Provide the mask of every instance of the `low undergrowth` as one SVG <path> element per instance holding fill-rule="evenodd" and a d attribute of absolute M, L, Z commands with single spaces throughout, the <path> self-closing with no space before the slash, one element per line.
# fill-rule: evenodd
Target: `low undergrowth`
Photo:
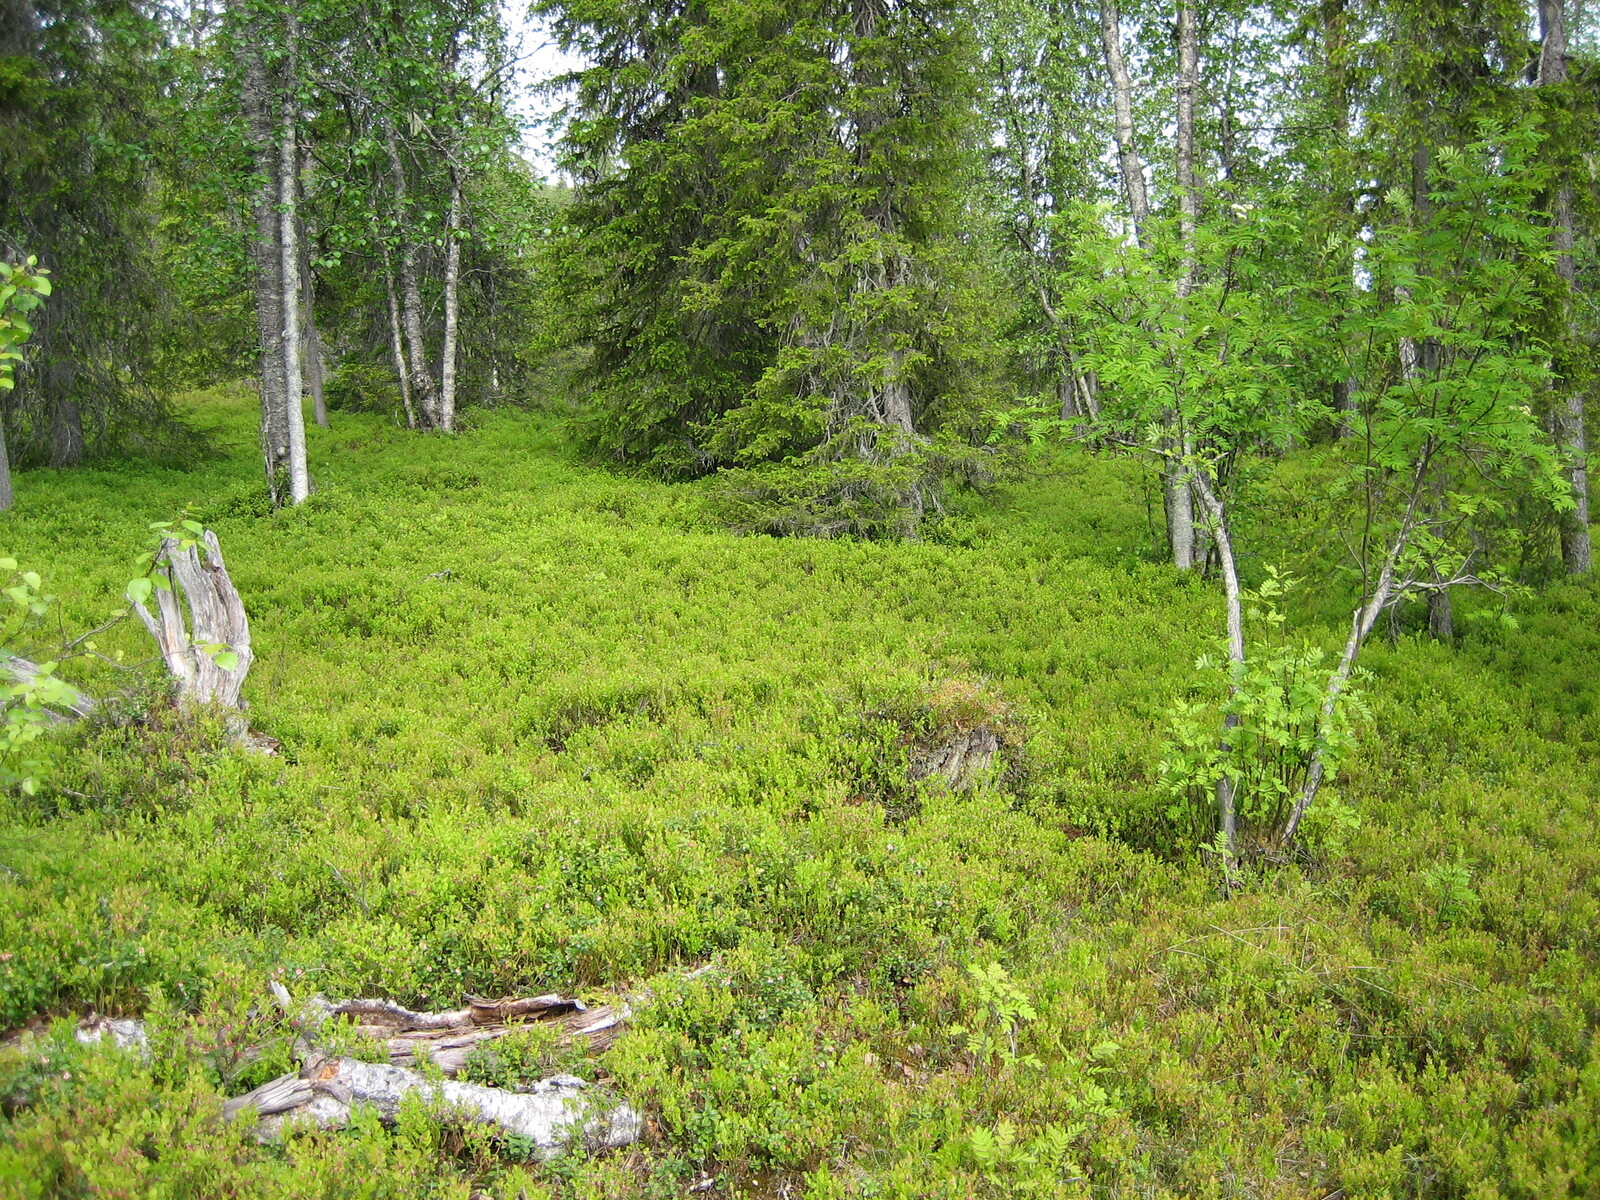
<path fill-rule="evenodd" d="M 1338 791 L 1361 823 L 1305 861 L 1258 871 L 1224 901 L 1157 772 L 1173 705 L 1216 636 L 1219 602 L 1208 587 L 1147 561 L 1143 482 L 1116 463 L 1083 458 L 956 508 L 931 541 L 914 546 L 729 537 L 712 528 L 697 489 L 621 479 L 572 464 L 553 430 L 524 416 L 491 416 L 459 439 L 420 439 L 355 413 L 318 438 L 319 494 L 300 511 L 259 514 L 246 398 L 202 398 L 228 454 L 182 472 L 145 466 L 22 475 L 2 550 L 44 573 L 75 628 L 102 620 L 153 522 L 188 504 L 218 533 L 254 623 L 250 723 L 283 744 L 263 758 L 141 699 L 71 733 L 37 797 L 12 799 L 0 837 L 0 1025 L 94 1010 L 150 1016 L 150 1059 L 53 1036 L 45 1055 L 0 1051 L 0 1191 L 21 1196 L 682 1196 L 690 1186 L 749 1196 L 1582 1196 L 1600 1191 L 1600 846 L 1596 840 L 1600 606 L 1592 589 L 1565 586 L 1449 649 L 1404 637 L 1369 656 L 1368 708 Z M 564 1068 L 600 1079 L 648 1113 L 647 1140 L 632 1151 L 545 1164 L 426 1110 L 262 1149 L 220 1118 L 221 1102 L 285 1068 L 288 1038 L 265 999 L 274 978 L 297 994 L 384 995 L 413 1006 L 551 989 L 631 1002 L 635 1023 L 603 1056 L 577 1059 L 529 1034 L 473 1061 L 472 1077 L 505 1085 Z M 958 790 L 924 768 L 935 748 L 982 727 L 996 732 L 997 761 Z M 75 679 L 102 696 L 140 681 L 102 664 Z M 101 639 L 131 662 L 149 652 L 126 626 Z"/>

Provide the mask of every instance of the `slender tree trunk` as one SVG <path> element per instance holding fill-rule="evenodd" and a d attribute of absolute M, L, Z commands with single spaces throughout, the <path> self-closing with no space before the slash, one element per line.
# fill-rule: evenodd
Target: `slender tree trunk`
<path fill-rule="evenodd" d="M 1175 290 L 1180 304 L 1189 297 L 1195 286 L 1198 270 L 1196 239 L 1198 211 L 1198 191 L 1194 167 L 1194 96 L 1197 86 L 1198 64 L 1197 26 L 1192 0 L 1180 0 L 1177 25 L 1178 65 L 1176 140 L 1176 167 L 1182 259 Z M 1169 419 L 1168 460 L 1164 476 L 1164 502 L 1173 561 L 1178 570 L 1192 570 L 1197 561 L 1193 494 L 1187 460 L 1194 450 L 1177 410 Z"/>
<path fill-rule="evenodd" d="M 1325 775 L 1326 728 L 1336 713 L 1339 700 L 1352 674 L 1359 652 L 1379 617 L 1389 604 L 1393 591 L 1397 564 L 1409 545 L 1416 529 L 1416 516 L 1432 458 L 1432 447 L 1425 446 L 1414 468 L 1409 499 L 1398 529 L 1389 545 L 1377 578 L 1363 603 L 1354 613 L 1351 631 L 1338 664 L 1326 687 L 1319 715 L 1319 724 L 1305 782 L 1291 812 L 1283 834 L 1283 845 L 1292 845 L 1305 814 L 1315 801 Z"/>
<path fill-rule="evenodd" d="M 9 460 L 9 455 L 4 431 L 3 418 L 0 418 L 0 512 L 8 510 L 15 504 L 15 497 Z"/>
<path fill-rule="evenodd" d="M 1100 7 L 1103 46 L 1108 74 L 1112 85 L 1115 136 L 1121 177 L 1128 201 L 1135 239 L 1142 245 L 1149 212 L 1148 193 L 1141 160 L 1136 146 L 1132 104 L 1132 85 L 1122 48 L 1119 13 L 1114 0 L 1101 0 Z"/>
<path fill-rule="evenodd" d="M 1230 698 L 1237 698 L 1246 663 L 1241 592 L 1225 507 L 1202 470 L 1193 473 L 1194 488 L 1206 515 L 1224 583 L 1229 671 Z M 1223 846 L 1225 865 L 1230 871 L 1237 860 L 1237 828 L 1236 781 L 1225 772 L 1218 779 L 1215 790 L 1218 818 L 1218 834 Z M 1232 750 L 1230 735 L 1240 722 L 1237 713 L 1230 711 L 1225 718 L 1222 741 L 1219 747 L 1224 757 Z"/>
<path fill-rule="evenodd" d="M 459 276 L 461 249 L 459 234 L 462 217 L 462 183 L 459 169 L 452 163 L 450 205 L 447 223 L 447 241 L 444 284 L 444 323 L 440 373 L 439 428 L 445 432 L 454 432 L 456 401 L 459 300 Z"/>
<path fill-rule="evenodd" d="M 417 416 L 413 402 L 410 376 L 404 351 L 400 309 L 386 249 L 384 256 L 384 272 L 391 333 L 391 350 L 408 428 L 417 428 Z"/>
<path fill-rule="evenodd" d="M 310 243 L 304 219 L 304 179 L 310 157 L 308 153 L 303 156 L 298 183 L 297 195 L 301 205 L 297 228 L 299 246 L 298 263 L 301 303 L 301 339 L 306 380 L 312 395 L 314 419 L 319 428 L 329 428 L 325 391 L 326 369 L 323 343 L 315 318 L 314 279 L 311 267 Z"/>
<path fill-rule="evenodd" d="M 1347 0 L 1324 0 L 1322 7 L 1325 67 L 1332 108 L 1332 122 L 1336 148 L 1332 171 L 1337 198 L 1334 205 L 1342 235 L 1354 232 L 1355 204 L 1347 169 L 1351 106 Z M 1332 404 L 1335 414 L 1335 435 L 1341 440 L 1354 436 L 1357 427 L 1356 383 L 1346 375 L 1331 382 Z M 1356 268 L 1355 256 L 1349 255 L 1343 270 L 1346 282 L 1354 284 Z M 1341 349 L 1340 366 L 1344 364 L 1344 353 Z"/>
<path fill-rule="evenodd" d="M 1178 195 L 1180 236 L 1183 256 L 1178 283 L 1179 299 L 1187 298 L 1194 288 L 1198 269 L 1196 241 L 1199 200 L 1195 170 L 1194 99 L 1198 83 L 1198 34 L 1193 0 L 1179 0 L 1177 26 L 1178 58 L 1176 145 L 1176 178 Z"/>
<path fill-rule="evenodd" d="M 81 412 L 77 403 L 68 396 L 61 396 L 50 405 L 50 462 L 53 467 L 64 468 L 80 465 L 88 453 Z"/>
<path fill-rule="evenodd" d="M 1558 376 L 1552 424 L 1557 443 L 1569 461 L 1568 474 L 1575 504 L 1574 511 L 1563 515 L 1561 534 L 1563 562 L 1569 575 L 1586 575 L 1592 571 L 1592 552 L 1589 527 L 1589 499 L 1583 395 L 1568 377 Z M 1577 286 L 1574 257 L 1575 242 L 1572 186 L 1567 172 L 1562 170 L 1556 188 L 1551 211 L 1551 235 L 1556 254 L 1556 271 L 1563 284 L 1563 302 L 1570 313 Z M 1563 0 L 1538 0 L 1541 40 L 1538 86 L 1558 87 L 1568 80 L 1566 19 Z M 1569 342 L 1573 341 L 1568 315 Z"/>
<path fill-rule="evenodd" d="M 298 225 L 296 54 L 298 34 L 298 17 L 292 8 L 285 15 L 287 50 L 286 80 L 280 110 L 279 150 L 281 282 L 283 292 L 282 311 L 283 332 L 282 341 L 290 503 L 297 506 L 310 496 L 310 482 L 307 462 L 301 370 Z"/>
<path fill-rule="evenodd" d="M 282 484 L 288 457 L 283 341 L 283 297 L 281 231 L 277 208 L 280 191 L 279 160 L 275 145 L 276 121 L 271 102 L 272 87 L 265 63 L 265 36 L 259 16 L 251 16 L 239 42 L 243 79 L 240 100 L 259 184 L 252 200 L 256 228 L 249 246 L 261 357 L 260 382 L 262 451 L 269 498 L 275 507 L 283 501 Z"/>
<path fill-rule="evenodd" d="M 386 145 L 390 163 L 396 218 L 401 234 L 399 265 L 399 291 L 413 393 L 419 411 L 420 423 L 424 428 L 437 428 L 439 422 L 438 403 L 427 359 L 422 317 L 422 300 L 417 265 L 417 245 L 411 234 L 408 192 L 403 162 L 399 150 L 397 134 L 390 127 L 386 132 Z"/>

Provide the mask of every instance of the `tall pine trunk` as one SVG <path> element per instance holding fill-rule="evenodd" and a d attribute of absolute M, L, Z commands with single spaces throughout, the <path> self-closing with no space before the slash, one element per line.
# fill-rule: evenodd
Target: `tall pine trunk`
<path fill-rule="evenodd" d="M 1589 527 L 1589 498 L 1583 394 L 1570 378 L 1558 374 L 1551 429 L 1568 462 L 1568 476 L 1575 506 L 1573 511 L 1562 516 L 1561 544 L 1564 567 L 1570 575 L 1587 575 L 1592 569 L 1592 552 Z M 1559 175 L 1551 206 L 1551 235 L 1556 254 L 1556 272 L 1563 284 L 1563 302 L 1570 314 L 1576 288 L 1574 245 L 1575 241 L 1572 185 L 1565 169 Z M 1541 37 L 1538 83 L 1539 87 L 1559 87 L 1568 79 L 1566 22 L 1563 0 L 1538 0 Z"/>

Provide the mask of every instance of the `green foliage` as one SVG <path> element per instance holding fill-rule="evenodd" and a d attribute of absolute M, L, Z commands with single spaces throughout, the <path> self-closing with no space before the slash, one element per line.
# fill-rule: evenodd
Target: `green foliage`
<path fill-rule="evenodd" d="M 48 270 L 38 267 L 36 257 L 31 257 L 23 264 L 0 262 L 0 389 L 14 389 L 15 364 L 23 361 L 20 347 L 32 337 L 32 327 L 25 314 L 40 306 L 51 291 Z"/>
<path fill-rule="evenodd" d="M 1508 1196 L 1584 1194 L 1594 1162 L 1600 906 L 1594 747 L 1600 744 L 1600 611 L 1587 585 L 1511 601 L 1518 621 L 1464 621 L 1459 651 L 1404 636 L 1370 648 L 1366 730 L 1344 758 L 1338 792 L 1363 820 L 1310 863 L 1257 874 L 1228 900 L 1209 887 L 1156 772 L 1169 709 L 1219 620 L 1215 591 L 1128 554 L 1147 545 L 1136 464 L 1051 449 L 1036 461 L 1056 469 L 961 511 L 964 539 L 908 545 L 736 538 L 709 530 L 702 485 L 669 486 L 575 466 L 544 420 L 498 412 L 455 440 L 417 440 L 372 414 L 312 434 L 322 488 L 304 508 L 260 517 L 225 500 L 253 482 L 251 397 L 228 393 L 190 399 L 239 451 L 184 473 L 149 465 L 35 477 L 53 503 L 7 518 L 14 554 L 49 567 L 66 625 L 83 627 L 119 600 L 154 515 L 206 503 L 250 612 L 259 661 L 247 688 L 251 725 L 284 742 L 273 758 L 237 751 L 220 728 L 131 704 L 71 733 L 35 797 L 11 796 L 0 842 L 0 1021 L 92 1007 L 149 1015 L 162 1053 L 148 1060 L 58 1036 L 46 1054 L 0 1053 L 8 1121 L 0 1168 L 20 1189 L 251 1196 L 667 1196 L 711 1177 L 724 1192 L 847 1195 L 1206 1194 L 1224 1177 L 1267 1195 L 1438 1194 L 1492 1185 Z M 535 1026 L 474 1060 L 479 1079 L 506 1082 L 565 1067 L 642 1107 L 652 1132 L 638 1151 L 541 1165 L 425 1112 L 264 1150 L 218 1116 L 221 1101 L 279 1069 L 286 1028 L 264 993 L 275 972 L 295 995 L 385 995 L 417 1006 L 558 989 L 633 1007 L 631 1028 L 599 1059 L 555 1054 Z M 860 787 L 862 764 L 907 762 L 919 737 L 1026 717 L 1025 774 L 960 793 L 929 786 L 898 811 Z M 1296 593 L 1269 601 L 1319 645 L 1343 638 Z M 98 696 L 127 685 L 109 663 L 79 657 L 61 669 Z M 106 656 L 143 657 L 143 631 L 121 624 L 98 639 Z"/>
<path fill-rule="evenodd" d="M 973 1027 L 952 1026 L 949 1032 L 955 1038 L 965 1038 L 966 1051 L 982 1069 L 998 1062 L 1009 1068 L 1041 1065 L 1035 1057 L 1018 1055 L 1018 1032 L 1023 1025 L 1036 1019 L 1037 1015 L 1025 992 L 1013 981 L 1001 963 L 992 963 L 985 967 L 974 964 L 967 968 L 972 991 Z"/>
<path fill-rule="evenodd" d="M 626 0 L 615 4 L 542 4 L 568 48 L 589 56 L 566 132 L 567 161 L 584 182 L 563 231 L 559 270 L 573 313 L 571 337 L 590 347 L 581 431 L 600 455 L 681 479 L 735 467 L 726 496 L 736 527 L 807 534 L 916 535 L 922 511 L 933 508 L 954 447 L 963 437 L 974 399 L 984 387 L 989 279 L 962 234 L 969 183 L 973 43 L 968 15 L 946 0 L 903 6 L 717 6 L 686 11 Z"/>
<path fill-rule="evenodd" d="M 1174 801 L 1167 814 L 1178 828 L 1188 828 L 1198 844 L 1207 842 L 1215 824 L 1215 788 L 1224 775 L 1233 781 L 1240 836 L 1247 852 L 1276 846 L 1291 808 L 1303 788 L 1313 752 L 1320 748 L 1328 774 L 1336 777 L 1355 750 L 1357 725 L 1371 715 L 1360 688 L 1349 685 L 1342 689 L 1331 717 L 1322 715 L 1334 658 L 1322 646 L 1287 635 L 1287 616 L 1281 607 L 1293 583 L 1269 567 L 1261 586 L 1242 595 L 1248 631 L 1246 663 L 1237 669 L 1209 654 L 1197 659 L 1192 698 L 1179 698 L 1171 716 L 1170 734 L 1159 765 L 1163 786 Z M 1307 842 L 1315 848 L 1338 851 L 1360 819 L 1335 795 L 1324 791 Z"/>

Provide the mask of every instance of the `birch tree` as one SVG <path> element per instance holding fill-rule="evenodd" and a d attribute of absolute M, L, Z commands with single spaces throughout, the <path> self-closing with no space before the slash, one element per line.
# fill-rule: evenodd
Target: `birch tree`
<path fill-rule="evenodd" d="M 1592 569 L 1584 394 L 1570 360 L 1577 357 L 1582 340 L 1573 315 L 1577 290 L 1572 152 L 1574 118 L 1570 115 L 1571 102 L 1561 94 L 1569 89 L 1567 22 L 1564 0 L 1538 0 L 1540 51 L 1536 80 L 1541 96 L 1555 96 L 1545 107 L 1554 119 L 1545 144 L 1555 160 L 1553 182 L 1547 198 L 1560 319 L 1559 332 L 1566 335 L 1555 378 L 1551 425 L 1556 444 L 1565 456 L 1573 504 L 1561 523 L 1561 554 L 1566 571 L 1572 575 L 1588 575 Z"/>

